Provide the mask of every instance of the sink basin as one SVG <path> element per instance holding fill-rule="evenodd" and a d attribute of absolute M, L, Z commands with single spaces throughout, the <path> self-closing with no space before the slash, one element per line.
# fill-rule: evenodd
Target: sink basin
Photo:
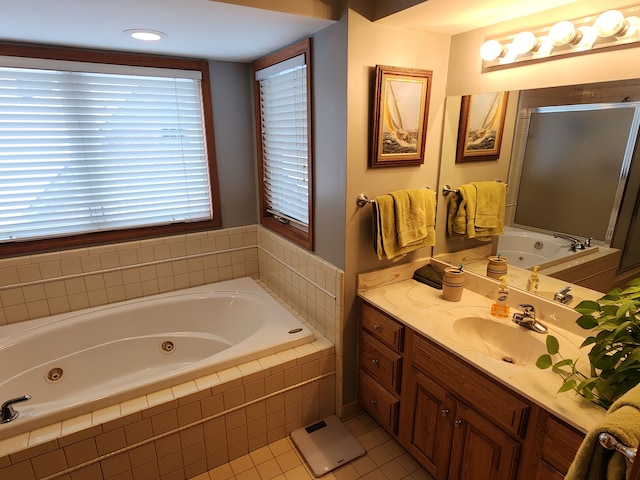
<path fill-rule="evenodd" d="M 546 335 L 530 331 L 511 322 L 510 318 L 499 320 L 477 316 L 466 316 L 454 320 L 453 328 L 456 335 L 467 342 L 473 350 L 497 360 L 520 366 L 535 367 L 535 363 L 538 357 L 546 352 Z"/>

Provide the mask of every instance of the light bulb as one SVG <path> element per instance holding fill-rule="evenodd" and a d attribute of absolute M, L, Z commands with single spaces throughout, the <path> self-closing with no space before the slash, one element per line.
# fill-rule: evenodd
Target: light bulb
<path fill-rule="evenodd" d="M 576 39 L 576 29 L 572 22 L 568 21 L 560 21 L 555 24 L 550 28 L 549 33 L 549 37 L 553 40 L 554 45 L 559 46 L 569 44 Z"/>
<path fill-rule="evenodd" d="M 543 36 L 539 38 L 539 46 L 534 53 L 534 57 L 538 58 L 542 58 L 550 56 L 552 52 L 555 45 L 553 41 L 550 36 Z"/>
<path fill-rule="evenodd" d="M 124 31 L 133 38 L 138 40 L 147 41 L 157 41 L 167 36 L 167 34 L 163 32 L 151 30 L 135 29 L 129 29 Z"/>
<path fill-rule="evenodd" d="M 530 52 L 536 49 L 538 45 L 538 41 L 533 33 L 526 31 L 517 34 L 513 39 L 512 43 L 514 50 L 517 54 L 522 55 Z"/>
<path fill-rule="evenodd" d="M 575 49 L 578 51 L 592 49 L 593 45 L 597 39 L 597 34 L 596 29 L 588 26 L 583 26 L 578 28 L 578 35 L 580 35 L 580 39 L 576 45 Z"/>
<path fill-rule="evenodd" d="M 630 16 L 625 19 L 625 23 L 627 24 L 627 28 L 623 33 L 618 35 L 618 38 L 625 39 L 635 36 L 637 36 L 640 31 L 640 18 L 636 16 Z"/>
<path fill-rule="evenodd" d="M 483 60 L 488 61 L 493 61 L 497 59 L 502 56 L 505 50 L 502 44 L 496 40 L 488 40 L 481 46 L 480 51 L 480 55 Z"/>
<path fill-rule="evenodd" d="M 594 27 L 598 36 L 604 38 L 618 35 L 626 29 L 627 25 L 624 16 L 620 11 L 614 10 L 610 10 L 601 14 L 596 20 L 594 24 Z"/>

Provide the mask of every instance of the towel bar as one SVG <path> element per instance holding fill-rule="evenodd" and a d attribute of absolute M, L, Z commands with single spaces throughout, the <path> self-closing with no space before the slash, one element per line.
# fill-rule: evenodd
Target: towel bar
<path fill-rule="evenodd" d="M 361 208 L 365 206 L 374 202 L 374 200 L 369 199 L 367 195 L 368 194 L 362 193 L 360 194 L 359 194 L 356 200 L 357 205 Z"/>
<path fill-rule="evenodd" d="M 631 463 L 633 463 L 635 459 L 637 453 L 637 449 L 629 447 L 620 442 L 615 436 L 605 432 L 599 433 L 599 441 L 602 446 L 607 449 L 611 450 L 615 450 L 621 453 Z"/>
<path fill-rule="evenodd" d="M 452 188 L 449 184 L 445 184 L 442 188 L 442 194 L 445 196 L 449 195 L 451 193 L 459 193 L 459 190 L 457 189 Z M 499 179 L 495 181 L 502 184 L 501 180 L 500 181 Z"/>
<path fill-rule="evenodd" d="M 357 206 L 361 208 L 365 207 L 366 205 L 371 204 L 375 202 L 375 200 L 371 199 L 369 199 L 367 194 L 365 193 L 360 193 L 357 197 L 356 202 Z M 424 187 L 428 189 L 431 187 Z"/>

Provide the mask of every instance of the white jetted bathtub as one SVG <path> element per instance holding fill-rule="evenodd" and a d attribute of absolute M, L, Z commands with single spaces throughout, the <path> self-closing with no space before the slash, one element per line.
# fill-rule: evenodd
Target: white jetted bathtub
<path fill-rule="evenodd" d="M 12 426 L 31 427 L 46 424 L 129 399 L 312 341 L 314 335 L 252 279 L 247 277 L 218 283 L 25 322 L 0 328 L 0 387 L 0 404 L 12 398 L 30 395 L 31 399 L 12 405 L 19 414 L 12 422 L 0 424 L 0 439 L 11 436 Z"/>
<path fill-rule="evenodd" d="M 522 268 L 529 269 L 536 265 L 543 267 L 559 263 L 599 251 L 597 246 L 589 247 L 584 250 L 570 251 L 571 241 L 542 233 L 511 227 L 505 227 L 504 234 L 499 237 L 497 253 L 507 258 L 510 265 L 514 265 Z"/>

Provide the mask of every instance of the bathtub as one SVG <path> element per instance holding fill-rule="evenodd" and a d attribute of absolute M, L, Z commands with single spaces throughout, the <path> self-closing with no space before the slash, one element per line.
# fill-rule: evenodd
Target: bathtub
<path fill-rule="evenodd" d="M 497 253 L 507 258 L 509 264 L 528 269 L 538 264 L 542 268 L 597 252 L 599 247 L 595 246 L 574 252 L 569 249 L 570 241 L 546 234 L 513 227 L 505 227 L 504 234 L 499 237 L 498 242 Z"/>
<path fill-rule="evenodd" d="M 0 327 L 1 402 L 28 394 L 32 399 L 13 405 L 19 415 L 14 421 L 0 425 L 0 439 L 7 438 L 17 433 L 91 411 L 190 380 L 312 341 L 314 334 L 284 308 L 251 278 L 246 277 L 214 284 L 162 294 Z"/>

